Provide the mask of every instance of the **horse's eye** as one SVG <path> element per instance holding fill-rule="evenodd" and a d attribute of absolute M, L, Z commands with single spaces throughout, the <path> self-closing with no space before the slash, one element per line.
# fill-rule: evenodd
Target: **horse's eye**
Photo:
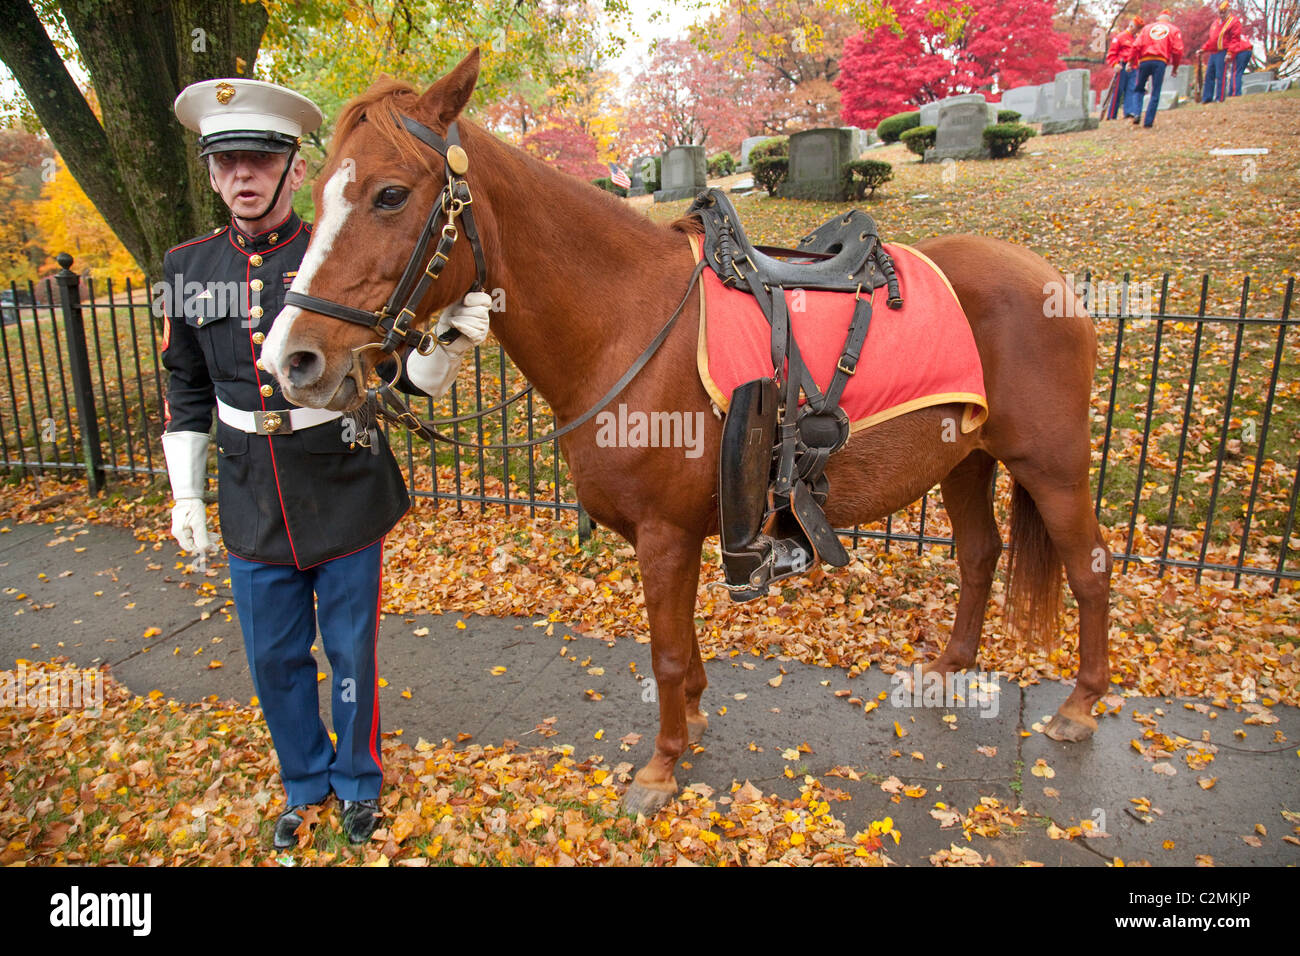
<path fill-rule="evenodd" d="M 380 192 L 375 202 L 376 206 L 382 209 L 397 209 L 404 205 L 409 195 L 409 190 L 403 187 L 390 186 Z"/>

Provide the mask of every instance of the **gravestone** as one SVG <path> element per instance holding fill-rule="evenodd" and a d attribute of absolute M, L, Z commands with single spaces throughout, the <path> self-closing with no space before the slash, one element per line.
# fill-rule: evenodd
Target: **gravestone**
<path fill-rule="evenodd" d="M 1055 86 L 1054 82 L 1041 84 L 1037 88 L 1038 93 L 1033 122 L 1044 122 L 1050 119 L 1051 109 Z"/>
<path fill-rule="evenodd" d="M 1090 72 L 1085 69 L 1073 69 L 1059 72 L 1054 79 L 1052 106 L 1050 116 L 1042 125 L 1042 135 L 1049 135 L 1098 128 L 1098 120 L 1090 116 Z"/>
<path fill-rule="evenodd" d="M 852 132 L 843 128 L 821 128 L 791 134 L 789 141 L 789 172 L 786 182 L 778 188 L 778 196 L 785 198 L 845 201 L 848 197 L 847 188 L 841 177 L 841 167 L 853 158 Z"/>
<path fill-rule="evenodd" d="M 653 182 L 655 177 L 655 156 L 643 156 L 635 159 L 631 166 L 630 173 L 632 185 L 629 191 L 629 196 L 637 196 L 644 195 L 648 192 L 647 183 Z"/>
<path fill-rule="evenodd" d="M 920 108 L 920 125 L 924 126 L 928 125 L 937 127 L 939 118 L 939 112 L 943 105 L 948 104 L 976 102 L 983 104 L 992 111 L 992 122 L 996 122 L 997 105 L 988 104 L 983 94 L 979 93 L 969 93 L 965 94 L 957 94 L 931 103 L 925 104 Z"/>
<path fill-rule="evenodd" d="M 1270 91 L 1271 85 L 1276 81 L 1275 70 L 1268 70 L 1244 74 L 1242 78 L 1242 95 Z"/>
<path fill-rule="evenodd" d="M 654 193 L 654 202 L 665 202 L 693 198 L 707 187 L 705 150 L 702 146 L 678 146 L 670 149 L 663 155 L 661 166 L 661 188 Z"/>
<path fill-rule="evenodd" d="M 755 146 L 771 137 L 761 135 L 748 137 L 743 140 L 741 144 L 740 155 L 740 164 L 739 169 L 744 170 L 749 168 L 749 159 L 750 153 Z"/>
<path fill-rule="evenodd" d="M 1021 122 L 1027 123 L 1038 121 L 1036 112 L 1040 94 L 1038 86 L 1022 86 L 1007 90 L 1003 93 L 1002 104 L 1002 109 L 1013 110 L 1021 114 Z"/>
<path fill-rule="evenodd" d="M 1170 76 L 1167 71 L 1163 82 L 1158 110 L 1175 108 L 1188 102 L 1192 71 L 1186 64 L 1180 67 L 1178 76 Z"/>
<path fill-rule="evenodd" d="M 988 158 L 990 153 L 983 141 L 983 130 L 996 122 L 996 110 L 990 120 L 989 106 L 980 95 L 968 96 L 950 98 L 941 103 L 934 147 L 925 151 L 924 162 L 937 162 L 946 159 L 963 159 Z"/>
<path fill-rule="evenodd" d="M 1292 82 L 1290 78 L 1270 83 L 1268 91 L 1273 92 L 1285 91 L 1291 88 Z"/>
<path fill-rule="evenodd" d="M 869 142 L 867 132 L 855 126 L 840 127 L 851 134 L 851 152 L 850 159 L 855 159 L 859 158 Z"/>

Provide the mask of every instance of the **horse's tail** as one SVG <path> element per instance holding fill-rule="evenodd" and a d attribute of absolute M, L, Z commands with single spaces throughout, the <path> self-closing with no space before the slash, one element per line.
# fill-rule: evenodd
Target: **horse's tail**
<path fill-rule="evenodd" d="M 1055 646 L 1059 632 L 1062 595 L 1061 575 L 1062 563 L 1037 506 L 1027 490 L 1017 482 L 1013 482 L 1008 582 L 1005 606 L 1008 625 L 1012 632 L 1029 641 L 1049 647 Z"/>

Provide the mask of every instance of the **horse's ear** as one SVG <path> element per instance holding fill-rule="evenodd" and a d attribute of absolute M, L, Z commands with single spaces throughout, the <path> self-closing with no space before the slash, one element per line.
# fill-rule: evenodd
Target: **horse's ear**
<path fill-rule="evenodd" d="M 453 70 L 441 78 L 421 96 L 420 105 L 427 116 L 432 114 L 444 128 L 457 118 L 467 103 L 473 91 L 479 74 L 480 60 L 480 50 L 476 46 Z"/>

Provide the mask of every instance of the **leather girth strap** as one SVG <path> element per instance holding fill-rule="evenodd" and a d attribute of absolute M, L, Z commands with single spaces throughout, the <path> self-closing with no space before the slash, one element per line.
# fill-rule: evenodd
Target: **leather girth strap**
<path fill-rule="evenodd" d="M 882 247 L 874 220 L 858 209 L 829 222 L 804 238 L 795 250 L 756 247 L 749 242 L 734 208 L 723 192 L 713 188 L 699 194 L 686 214 L 699 216 L 705 232 L 703 258 L 723 283 L 752 294 L 771 327 L 771 357 L 779 398 L 771 486 L 774 525 L 798 530 L 822 560 L 836 567 L 846 564 L 849 557 L 822 513 L 829 487 L 824 470 L 830 455 L 842 448 L 849 436 L 849 421 L 839 402 L 848 381 L 856 371 L 871 319 L 871 292 L 886 285 L 888 306 L 898 310 L 903 304 L 892 260 Z M 802 358 L 794 337 L 785 292 L 794 289 L 855 293 L 856 302 L 843 351 L 825 393 L 818 387 Z"/>

